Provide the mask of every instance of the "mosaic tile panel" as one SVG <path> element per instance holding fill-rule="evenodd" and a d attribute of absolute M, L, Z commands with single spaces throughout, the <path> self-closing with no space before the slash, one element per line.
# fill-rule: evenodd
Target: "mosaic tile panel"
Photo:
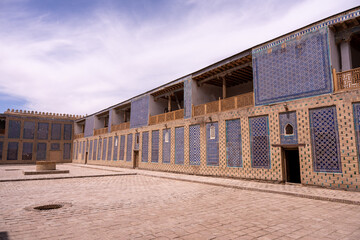
<path fill-rule="evenodd" d="M 219 138 L 218 125 L 217 121 L 212 123 L 207 123 L 206 126 L 206 157 L 207 165 L 210 166 L 219 166 Z"/>
<path fill-rule="evenodd" d="M 281 144 L 297 144 L 298 142 L 298 135 L 296 115 L 296 112 L 287 112 L 285 113 L 281 113 L 279 114 L 280 130 L 280 138 Z M 286 129 L 284 129 L 288 126 L 292 126 L 293 132 L 293 134 L 286 134 Z"/>
<path fill-rule="evenodd" d="M 175 129 L 175 164 L 184 164 L 184 127 L 178 127 L 176 128 Z"/>
<path fill-rule="evenodd" d="M 72 125 L 70 124 L 64 124 L 64 137 L 63 135 L 64 140 L 72 140 Z"/>
<path fill-rule="evenodd" d="M 7 156 L 7 160 L 17 160 L 18 158 L 18 142 L 8 142 Z"/>
<path fill-rule="evenodd" d="M 93 136 L 93 132 L 95 120 L 95 117 L 93 116 L 89 116 L 91 117 L 87 117 L 85 120 L 84 137 L 88 137 Z"/>
<path fill-rule="evenodd" d="M 144 162 L 148 162 L 148 157 L 149 141 L 149 132 L 143 132 L 142 135 L 142 160 L 140 161 Z"/>
<path fill-rule="evenodd" d="M 52 123 L 51 126 L 51 140 L 60 140 L 61 138 L 61 124 L 57 123 Z"/>
<path fill-rule="evenodd" d="M 22 155 L 22 160 L 32 160 L 33 147 L 33 143 L 31 142 L 23 142 Z"/>
<path fill-rule="evenodd" d="M 45 143 L 38 143 L 37 146 L 37 155 L 36 160 L 46 160 L 46 156 L 47 144 Z"/>
<path fill-rule="evenodd" d="M 25 121 L 24 121 L 23 138 L 26 139 L 34 139 L 35 133 L 35 122 Z"/>
<path fill-rule="evenodd" d="M 73 158 L 76 159 L 78 158 L 78 142 L 76 142 L 75 145 Z"/>
<path fill-rule="evenodd" d="M 118 150 L 119 142 L 119 138 L 120 137 L 116 136 L 114 138 L 114 143 L 113 156 L 113 160 L 116 161 L 118 156 Z"/>
<path fill-rule="evenodd" d="M 133 136 L 132 134 L 128 134 L 127 137 L 127 145 L 126 160 L 127 162 L 131 162 L 132 160 L 132 140 Z"/>
<path fill-rule="evenodd" d="M 357 149 L 359 165 L 360 167 L 360 103 L 355 103 L 354 105 L 353 103 L 354 114 L 355 128 L 355 132 L 357 143 Z"/>
<path fill-rule="evenodd" d="M 303 36 L 299 39 L 294 39 L 286 43 L 283 47 L 279 45 L 272 48 L 272 51 L 268 52 L 265 51 L 254 53 L 253 56 L 254 92 L 255 96 L 255 105 L 267 104 L 318 95 L 331 92 L 332 88 L 331 71 L 329 57 L 328 34 L 325 28 Z"/>
<path fill-rule="evenodd" d="M 135 135 L 135 139 L 134 148 L 135 150 L 139 150 L 140 140 L 140 133 L 136 133 Z"/>
<path fill-rule="evenodd" d="M 63 158 L 65 160 L 70 160 L 71 144 L 72 143 L 64 143 Z"/>
<path fill-rule="evenodd" d="M 38 125 L 38 127 L 37 138 L 41 140 L 46 140 L 48 139 L 49 123 L 43 123 L 39 122 Z"/>
<path fill-rule="evenodd" d="M 21 138 L 20 137 L 21 121 L 13 120 L 9 120 L 8 134 L 8 138 L 15 139 Z"/>
<path fill-rule="evenodd" d="M 92 160 L 96 160 L 96 156 L 97 144 L 97 139 L 94 140 L 93 152 L 93 156 Z"/>
<path fill-rule="evenodd" d="M 235 120 L 230 120 L 226 121 L 226 152 L 227 166 L 230 167 L 242 167 L 242 156 L 241 135 L 241 128 L 240 119 L 233 119 Z"/>
<path fill-rule="evenodd" d="M 99 139 L 98 144 L 97 156 L 97 160 L 100 160 L 101 156 L 102 143 L 102 139 Z"/>
<path fill-rule="evenodd" d="M 106 155 L 107 151 L 106 153 L 107 147 L 107 138 L 104 138 L 103 141 L 102 156 L 102 160 L 106 160 Z"/>
<path fill-rule="evenodd" d="M 193 125 L 189 126 L 189 159 L 190 165 L 200 165 L 201 160 L 200 143 L 200 125 Z"/>
<path fill-rule="evenodd" d="M 252 168 L 270 168 L 270 142 L 269 135 L 268 116 L 261 116 L 259 117 L 255 117 L 249 118 L 249 123 L 251 152 Z"/>
<path fill-rule="evenodd" d="M 51 143 L 50 148 L 50 150 L 60 150 L 60 143 Z"/>
<path fill-rule="evenodd" d="M 3 150 L 3 142 L 0 142 L 0 160 L 2 160 Z"/>
<path fill-rule="evenodd" d="M 151 156 L 151 162 L 153 162 L 157 163 L 159 158 L 159 130 L 154 130 L 156 131 L 152 131 L 152 135 Z"/>
<path fill-rule="evenodd" d="M 144 126 L 148 124 L 149 110 L 149 94 L 145 96 L 131 101 L 131 105 L 130 122 L 130 128 L 134 128 Z"/>
<path fill-rule="evenodd" d="M 162 147 L 163 149 L 162 158 L 162 162 L 165 163 L 170 163 L 171 155 L 171 129 L 163 129 L 163 137 L 162 141 L 163 141 Z"/>
<path fill-rule="evenodd" d="M 124 160 L 125 152 L 125 135 L 121 135 L 123 136 L 120 136 L 120 147 L 119 160 Z"/>
<path fill-rule="evenodd" d="M 85 141 L 83 141 L 82 148 L 82 160 L 86 159 L 85 158 Z"/>
<path fill-rule="evenodd" d="M 89 153 L 89 160 L 92 160 L 93 150 L 93 140 L 90 140 Z"/>
<path fill-rule="evenodd" d="M 108 144 L 108 145 L 107 160 L 111 160 L 112 148 L 112 137 L 109 137 Z"/>
<path fill-rule="evenodd" d="M 341 173 L 341 162 L 339 144 L 339 139 L 337 123 L 337 118 L 336 107 L 330 107 L 314 109 L 309 110 L 311 135 L 313 153 L 314 171 L 319 172 L 324 172 Z"/>
<path fill-rule="evenodd" d="M 184 119 L 191 118 L 192 114 L 192 78 L 190 77 L 186 77 L 184 81 Z"/>

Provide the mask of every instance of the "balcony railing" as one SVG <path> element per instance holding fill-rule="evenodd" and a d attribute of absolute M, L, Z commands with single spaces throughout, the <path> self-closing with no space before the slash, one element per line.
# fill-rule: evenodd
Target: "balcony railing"
<path fill-rule="evenodd" d="M 228 98 L 199 105 L 195 106 L 193 106 L 192 113 L 193 117 L 207 114 L 225 111 L 231 110 L 235 109 L 254 105 L 253 96 L 253 92 L 243 94 Z"/>
<path fill-rule="evenodd" d="M 164 122 L 171 121 L 179 119 L 183 119 L 184 115 L 184 109 L 181 109 L 174 111 L 157 115 L 149 117 L 149 125 L 153 125 Z"/>
<path fill-rule="evenodd" d="M 74 137 L 75 139 L 82 138 L 84 137 L 84 133 L 79 133 L 81 134 L 75 134 Z"/>
<path fill-rule="evenodd" d="M 130 122 L 126 122 L 116 125 L 112 125 L 111 128 L 111 132 L 123 130 L 130 129 Z"/>
<path fill-rule="evenodd" d="M 336 91 L 340 91 L 350 89 L 360 88 L 360 68 L 357 68 L 342 72 L 340 72 L 336 73 L 335 69 L 333 69 L 334 83 L 334 90 Z"/>
<path fill-rule="evenodd" d="M 94 129 L 94 136 L 97 135 L 105 134 L 108 133 L 108 128 L 106 127 L 107 128 Z"/>

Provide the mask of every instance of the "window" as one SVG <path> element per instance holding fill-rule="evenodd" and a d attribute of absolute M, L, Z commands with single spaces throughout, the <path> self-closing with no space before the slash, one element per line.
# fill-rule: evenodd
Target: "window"
<path fill-rule="evenodd" d="M 294 133 L 293 126 L 291 124 L 287 124 L 285 127 L 285 135 L 293 135 Z"/>

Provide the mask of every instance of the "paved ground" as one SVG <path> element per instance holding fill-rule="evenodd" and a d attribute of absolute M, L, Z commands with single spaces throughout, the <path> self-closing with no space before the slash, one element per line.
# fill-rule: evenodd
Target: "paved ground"
<path fill-rule="evenodd" d="M 139 175 L 131 175 L 20 181 L 5 181 L 0 183 L 0 239 L 163 239 L 356 239 L 360 239 L 360 206 L 355 203 L 349 204 L 327 201 L 323 201 L 281 194 L 246 190 L 192 182 L 181 181 L 170 179 L 173 174 L 163 175 L 161 177 L 145 176 L 146 173 L 156 175 L 157 172 L 138 171 Z M 67 204 L 64 208 L 47 211 L 32 211 L 32 206 L 59 202 Z M 75 165 L 63 165 L 69 169 L 82 169 L 83 174 L 91 176 L 90 171 L 106 171 L 111 173 L 115 171 L 132 172 L 131 170 L 110 168 L 111 172 L 104 168 L 100 170 L 86 168 Z M 358 194 L 342 191 L 335 191 L 341 196 L 348 194 Z M 217 183 L 217 178 L 207 178 L 210 184 Z M 174 174 L 179 178 L 184 175 Z M 311 191 L 317 188 L 307 188 Z M 268 189 L 275 188 L 270 185 Z"/>

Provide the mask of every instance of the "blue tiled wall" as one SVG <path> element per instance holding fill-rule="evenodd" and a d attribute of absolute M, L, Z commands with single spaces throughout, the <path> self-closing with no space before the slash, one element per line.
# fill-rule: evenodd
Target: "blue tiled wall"
<path fill-rule="evenodd" d="M 296 112 L 289 112 L 285 113 L 280 113 L 279 116 L 280 128 L 281 144 L 297 144 L 298 142 L 298 136 L 296 114 Z M 289 123 L 293 128 L 293 135 L 286 135 L 285 132 L 285 128 Z"/>
<path fill-rule="evenodd" d="M 60 150 L 60 143 L 51 143 L 50 148 L 50 150 Z"/>
<path fill-rule="evenodd" d="M 287 42 L 284 48 L 279 45 L 273 47 L 270 53 L 265 50 L 261 51 L 253 50 L 253 69 L 254 79 L 255 105 L 269 104 L 277 102 L 312 96 L 331 92 L 332 88 L 331 71 L 330 66 L 328 44 L 327 40 L 328 36 L 327 29 L 323 28 L 314 32 L 304 35 L 298 40 L 295 38 Z"/>
<path fill-rule="evenodd" d="M 131 101 L 131 105 L 130 124 L 130 128 L 134 128 L 144 126 L 148 124 L 149 112 L 149 94 L 145 96 Z"/>
<path fill-rule="evenodd" d="M 108 126 L 108 133 L 111 133 L 112 121 L 113 109 L 110 109 L 109 111 Z"/>
<path fill-rule="evenodd" d="M 102 143 L 102 139 L 99 139 L 98 145 L 97 156 L 97 160 L 100 160 L 101 158 Z"/>
<path fill-rule="evenodd" d="M 72 138 L 72 125 L 70 124 L 64 124 L 64 134 L 63 139 L 66 140 L 71 140 Z"/>
<path fill-rule="evenodd" d="M 82 160 L 86 159 L 85 158 L 85 141 L 83 141 L 82 148 Z"/>
<path fill-rule="evenodd" d="M 70 160 L 71 147 L 71 143 L 64 143 L 63 158 L 65 160 Z"/>
<path fill-rule="evenodd" d="M 111 160 L 112 148 L 112 137 L 109 137 L 108 145 L 107 160 Z"/>
<path fill-rule="evenodd" d="M 77 159 L 77 157 L 78 149 L 77 151 L 78 146 L 78 142 L 73 143 L 76 144 L 74 146 L 73 159 Z"/>
<path fill-rule="evenodd" d="M 236 119 L 232 120 L 227 120 L 226 123 L 226 150 L 227 166 L 230 167 L 242 167 L 242 160 L 241 131 L 240 119 Z"/>
<path fill-rule="evenodd" d="M 330 107 L 314 109 L 309 110 L 310 120 L 310 124 L 314 167 L 314 171 L 319 172 L 324 172 L 341 173 L 341 163 L 338 132 L 337 123 L 337 118 L 336 107 L 334 106 Z"/>
<path fill-rule="evenodd" d="M 22 156 L 22 160 L 32 160 L 33 144 L 32 142 L 23 142 Z M 70 158 L 70 151 L 68 154 Z M 65 152 L 65 149 L 64 150 Z"/>
<path fill-rule="evenodd" d="M 96 160 L 96 156 L 97 146 L 97 139 L 94 140 L 93 153 L 93 158 L 91 159 Z"/>
<path fill-rule="evenodd" d="M 178 127 L 176 128 L 175 129 L 175 164 L 184 164 L 184 127 Z"/>
<path fill-rule="evenodd" d="M 90 140 L 89 153 L 89 160 L 92 160 L 93 150 L 93 140 Z"/>
<path fill-rule="evenodd" d="M 39 160 L 46 160 L 46 154 L 47 144 L 45 143 L 38 143 L 37 146 L 37 155 L 36 159 Z"/>
<path fill-rule="evenodd" d="M 8 138 L 16 139 L 20 138 L 21 121 L 14 120 L 10 120 L 9 123 L 8 134 Z"/>
<path fill-rule="evenodd" d="M 149 144 L 148 146 L 149 140 L 149 132 L 143 132 L 142 135 L 142 162 L 148 162 L 148 154 Z"/>
<path fill-rule="evenodd" d="M 163 129 L 163 151 L 162 162 L 165 163 L 170 163 L 171 149 L 171 129 Z M 165 137 L 167 133 L 168 135 L 168 142 L 165 142 Z"/>
<path fill-rule="evenodd" d="M 94 125 L 95 121 L 94 116 L 89 116 L 91 117 L 87 117 L 85 120 L 84 137 L 88 137 L 93 136 Z"/>
<path fill-rule="evenodd" d="M 35 122 L 24 121 L 23 138 L 26 139 L 34 139 L 35 131 Z"/>
<path fill-rule="evenodd" d="M 200 125 L 191 125 L 189 128 L 189 143 L 190 147 L 189 151 L 190 165 L 200 165 L 201 158 L 200 151 Z"/>
<path fill-rule="evenodd" d="M 206 151 L 207 161 L 207 165 L 212 166 L 218 166 L 219 164 L 219 142 L 218 127 L 218 123 L 216 122 L 212 123 L 207 123 L 206 126 Z M 215 137 L 214 139 L 210 139 L 210 128 L 213 127 L 215 128 Z"/>
<path fill-rule="evenodd" d="M 254 117 L 249 119 L 250 135 L 251 154 L 252 164 L 252 168 L 271 168 L 270 157 L 270 142 L 269 137 L 268 116 L 261 116 L 259 117 Z"/>
<path fill-rule="evenodd" d="M 8 142 L 7 156 L 7 160 L 17 160 L 18 158 L 18 142 Z M 46 152 L 46 143 L 42 143 L 45 144 L 45 154 Z M 36 159 L 39 160 L 44 160 L 45 158 L 43 159 Z M 46 158 L 46 153 L 45 156 Z"/>
<path fill-rule="evenodd" d="M 51 140 L 60 140 L 61 138 L 61 124 L 57 123 L 52 123 L 51 126 Z"/>
<path fill-rule="evenodd" d="M 192 78 L 190 77 L 188 77 L 184 79 L 184 118 L 191 118 L 192 114 Z"/>
<path fill-rule="evenodd" d="M 159 130 L 154 130 L 156 131 L 152 131 L 152 144 L 151 149 L 152 147 L 151 156 L 151 162 L 158 162 L 159 154 Z"/>
<path fill-rule="evenodd" d="M 119 160 L 124 160 L 125 150 L 125 135 L 121 135 L 120 138 L 120 147 Z"/>
<path fill-rule="evenodd" d="M 3 148 L 3 142 L 0 142 L 0 160 L 2 160 Z"/>
<path fill-rule="evenodd" d="M 136 133 L 135 136 L 134 148 L 135 150 L 139 150 L 140 140 L 139 142 L 140 137 L 140 133 Z"/>
<path fill-rule="evenodd" d="M 360 103 L 355 103 L 353 106 L 354 110 L 354 114 L 355 128 L 355 133 L 357 141 L 357 146 L 358 158 L 359 164 L 360 162 Z M 360 164 L 358 165 L 360 166 Z M 360 167 L 358 168 L 360 169 Z"/>
<path fill-rule="evenodd" d="M 107 145 L 107 138 L 104 138 L 103 141 L 102 156 L 102 160 L 106 160 L 106 155 L 107 151 L 106 153 Z"/>
<path fill-rule="evenodd" d="M 113 160 L 116 161 L 118 157 L 118 150 L 119 142 L 119 138 L 120 137 L 116 136 L 114 138 L 114 143 L 113 156 Z"/>
<path fill-rule="evenodd" d="M 127 137 L 127 145 L 126 160 L 127 161 L 129 162 L 132 161 L 132 136 L 133 136 L 132 134 L 128 134 Z"/>
<path fill-rule="evenodd" d="M 40 123 L 39 121 L 38 125 L 38 129 L 37 138 L 42 140 L 46 140 L 48 139 L 49 123 Z"/>

